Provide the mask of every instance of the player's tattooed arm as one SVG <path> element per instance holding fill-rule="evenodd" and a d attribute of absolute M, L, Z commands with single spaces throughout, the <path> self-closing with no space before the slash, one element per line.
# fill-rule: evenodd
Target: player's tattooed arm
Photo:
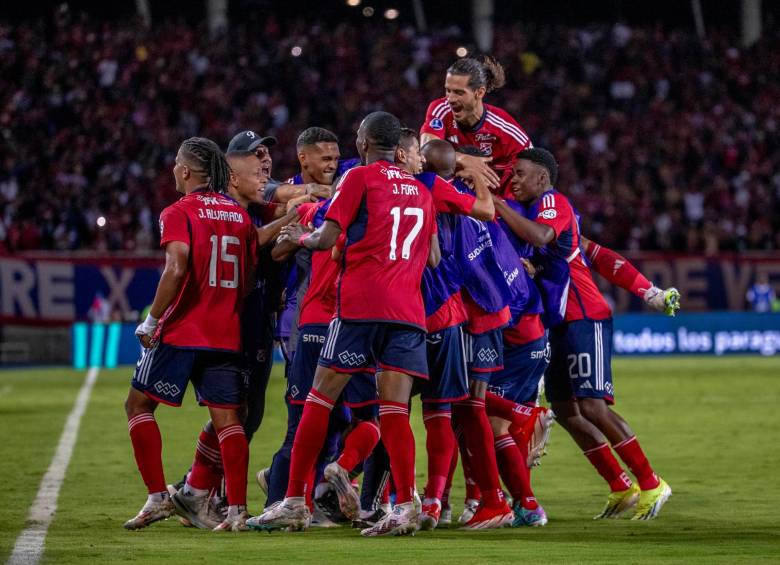
<path fill-rule="evenodd" d="M 332 248 L 335 244 L 338 238 L 341 233 L 341 229 L 337 223 L 327 218 L 320 227 L 313 232 L 309 233 L 299 224 L 293 224 L 283 227 L 281 233 L 280 240 L 288 240 L 294 242 L 299 246 L 314 250 L 323 250 Z"/>
<path fill-rule="evenodd" d="M 152 347 L 154 336 L 156 335 L 158 322 L 179 293 L 184 282 L 188 268 L 189 252 L 189 245 L 179 241 L 170 241 L 165 248 L 165 266 L 156 290 L 155 296 L 147 318 L 135 331 L 145 349 Z"/>
<path fill-rule="evenodd" d="M 304 184 L 283 184 L 279 185 L 274 194 L 274 201 L 281 203 L 286 203 L 296 198 L 303 196 L 313 196 L 317 198 L 329 198 L 331 195 L 331 186 L 327 185 L 323 185 L 316 183 L 306 183 Z"/>
<path fill-rule="evenodd" d="M 501 198 L 494 196 L 494 202 L 497 212 L 504 220 L 515 235 L 531 244 L 535 247 L 541 247 L 551 242 L 555 239 L 555 232 L 550 226 L 529 220 L 516 212 Z"/>

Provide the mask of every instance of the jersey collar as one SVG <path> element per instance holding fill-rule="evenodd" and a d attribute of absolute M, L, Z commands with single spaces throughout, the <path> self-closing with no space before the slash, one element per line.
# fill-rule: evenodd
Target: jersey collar
<path fill-rule="evenodd" d="M 483 113 L 481 117 L 477 123 L 472 127 L 467 128 L 458 123 L 458 126 L 462 131 L 467 132 L 475 132 L 481 129 L 485 122 L 488 112 L 487 107 L 483 105 Z"/>

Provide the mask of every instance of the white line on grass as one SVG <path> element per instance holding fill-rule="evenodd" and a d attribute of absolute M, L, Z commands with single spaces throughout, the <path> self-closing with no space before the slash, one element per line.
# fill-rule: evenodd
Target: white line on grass
<path fill-rule="evenodd" d="M 8 561 L 8 565 L 37 564 L 42 556 L 47 531 L 56 511 L 59 492 L 67 470 L 77 438 L 81 419 L 88 403 L 91 392 L 99 372 L 99 368 L 91 367 L 76 399 L 75 403 L 67 419 L 54 456 L 48 469 L 42 480 L 35 500 L 28 515 L 28 526 L 17 538 L 13 551 Z"/>

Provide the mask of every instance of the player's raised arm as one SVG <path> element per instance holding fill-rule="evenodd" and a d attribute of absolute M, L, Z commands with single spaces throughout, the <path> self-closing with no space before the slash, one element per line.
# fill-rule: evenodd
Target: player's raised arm
<path fill-rule="evenodd" d="M 434 233 L 431 239 L 431 243 L 427 262 L 427 266 L 433 268 L 437 267 L 441 259 L 441 250 L 439 245 L 438 234 Z"/>
<path fill-rule="evenodd" d="M 497 212 L 505 221 L 507 225 L 518 237 L 526 241 L 535 247 L 541 247 L 553 241 L 556 235 L 554 229 L 547 225 L 541 224 L 523 217 L 508 206 L 505 200 L 494 195 L 494 202 Z"/>
<path fill-rule="evenodd" d="M 629 261 L 623 256 L 586 238 L 581 235 L 581 245 L 594 270 L 611 283 L 638 296 L 653 309 L 673 316 L 680 307 L 680 296 L 678 290 L 672 287 L 665 290 L 655 286 Z"/>

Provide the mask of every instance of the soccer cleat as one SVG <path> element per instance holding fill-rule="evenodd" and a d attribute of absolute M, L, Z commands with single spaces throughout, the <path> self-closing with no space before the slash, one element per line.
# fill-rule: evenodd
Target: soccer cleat
<path fill-rule="evenodd" d="M 452 523 L 452 510 L 450 505 L 447 503 L 442 506 L 441 515 L 439 521 L 439 525 L 448 525 Z"/>
<path fill-rule="evenodd" d="M 213 531 L 217 532 L 230 531 L 235 532 L 246 531 L 248 530 L 247 521 L 250 517 L 245 507 L 240 506 L 237 512 L 233 513 L 229 512 L 222 522 L 213 528 Z"/>
<path fill-rule="evenodd" d="M 340 525 L 333 521 L 327 516 L 319 505 L 318 505 L 316 501 L 313 504 L 314 508 L 311 519 L 310 526 L 313 528 L 330 528 L 337 527 Z"/>
<path fill-rule="evenodd" d="M 438 499 L 425 499 L 422 505 L 422 509 L 419 515 L 418 520 L 419 526 L 421 530 L 432 530 L 436 528 L 440 520 L 442 509 L 442 505 Z"/>
<path fill-rule="evenodd" d="M 397 504 L 390 513 L 385 516 L 374 525 L 361 531 L 361 535 L 368 537 L 386 536 L 414 535 L 418 528 L 418 514 L 413 503 L 406 503 L 404 504 Z"/>
<path fill-rule="evenodd" d="M 343 523 L 347 521 L 339 506 L 338 496 L 336 492 L 329 483 L 326 482 L 327 490 L 315 499 L 315 502 L 326 517 L 334 523 Z"/>
<path fill-rule="evenodd" d="M 375 525 L 379 521 L 386 516 L 389 512 L 381 508 L 379 508 L 370 513 L 365 513 L 362 511 L 357 519 L 352 521 L 352 528 L 361 530 L 369 528 Z"/>
<path fill-rule="evenodd" d="M 487 508 L 481 505 L 479 507 L 470 520 L 463 525 L 462 530 L 474 530 L 493 529 L 500 528 L 511 525 L 514 519 L 514 512 L 505 502 L 502 506 L 495 508 Z"/>
<path fill-rule="evenodd" d="M 253 517 L 246 521 L 246 525 L 252 529 L 268 531 L 278 530 L 299 531 L 305 530 L 309 527 L 311 520 L 311 514 L 308 508 L 304 502 L 290 502 L 286 499 L 269 507 L 259 516 Z"/>
<path fill-rule="evenodd" d="M 552 410 L 544 407 L 536 407 L 538 413 L 534 423 L 533 433 L 529 442 L 527 464 L 529 468 L 540 465 L 542 456 L 546 454 L 546 447 L 549 441 L 551 430 L 554 424 L 555 415 Z"/>
<path fill-rule="evenodd" d="M 337 494 L 340 508 L 345 517 L 349 520 L 355 520 L 358 516 L 360 508 L 360 500 L 358 495 L 351 483 L 347 470 L 340 466 L 336 461 L 326 466 L 324 470 L 324 477 L 334 488 Z"/>
<path fill-rule="evenodd" d="M 143 528 L 157 521 L 166 519 L 175 513 L 175 508 L 169 496 L 165 496 L 161 501 L 148 500 L 143 507 L 135 517 L 127 521 L 123 525 L 124 529 L 135 530 Z"/>
<path fill-rule="evenodd" d="M 638 485 L 634 483 L 630 488 L 624 490 L 611 492 L 603 510 L 599 515 L 594 516 L 595 519 L 617 518 L 636 505 L 639 499 L 640 491 Z"/>
<path fill-rule="evenodd" d="M 537 527 L 541 527 L 546 525 L 548 521 L 546 513 L 540 504 L 535 510 L 530 510 L 523 508 L 519 503 L 514 506 L 514 518 L 512 523 L 512 527 L 520 527 L 524 526 Z"/>
<path fill-rule="evenodd" d="M 665 504 L 672 494 L 671 488 L 664 480 L 659 477 L 659 484 L 656 488 L 648 490 L 641 490 L 635 513 L 631 520 L 651 520 L 656 518 L 664 504 Z"/>
<path fill-rule="evenodd" d="M 672 287 L 664 290 L 654 286 L 644 292 L 644 299 L 645 303 L 658 312 L 662 312 L 668 316 L 674 316 L 681 306 L 680 301 L 681 297 L 679 292 L 676 288 Z"/>
<path fill-rule="evenodd" d="M 270 468 L 266 468 L 259 470 L 256 474 L 256 481 L 259 487 L 266 497 L 268 496 L 269 488 Z"/>
<path fill-rule="evenodd" d="M 459 524 L 466 524 L 473 516 L 476 512 L 478 508 L 480 501 L 475 499 L 467 499 L 464 504 L 464 508 L 462 514 L 459 516 L 458 521 Z"/>
<path fill-rule="evenodd" d="M 185 493 L 185 489 L 179 489 L 171 498 L 177 514 L 182 518 L 190 525 L 202 529 L 213 529 L 219 525 L 222 520 L 216 520 L 211 517 L 209 513 L 209 498 L 208 494 L 200 496 Z"/>

